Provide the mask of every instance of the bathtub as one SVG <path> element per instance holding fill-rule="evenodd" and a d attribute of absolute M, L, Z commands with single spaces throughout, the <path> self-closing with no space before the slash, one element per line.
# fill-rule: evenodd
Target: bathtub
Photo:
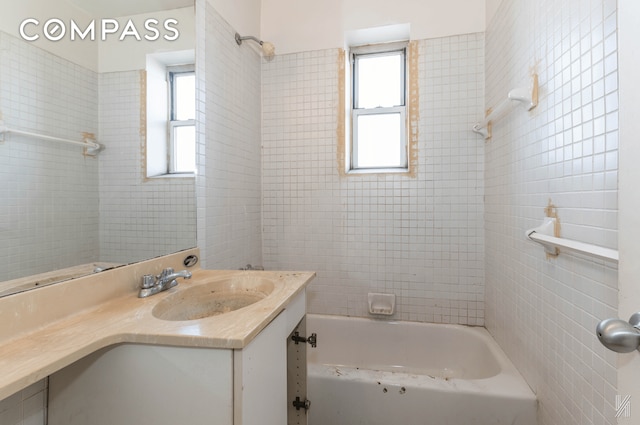
<path fill-rule="evenodd" d="M 393 322 L 369 319 L 307 314 L 307 333 L 317 332 L 317 348 L 307 347 L 307 396 L 311 403 L 308 415 L 308 425 L 536 425 L 537 400 L 535 396 L 513 365 L 484 328 L 409 322 Z"/>

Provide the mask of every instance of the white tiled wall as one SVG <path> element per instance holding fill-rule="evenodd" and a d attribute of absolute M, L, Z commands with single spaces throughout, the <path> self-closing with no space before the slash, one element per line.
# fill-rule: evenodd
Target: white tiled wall
<path fill-rule="evenodd" d="M 198 153 L 199 157 L 197 186 L 198 224 L 198 241 L 204 266 L 208 268 L 239 268 L 247 264 L 262 265 L 261 210 L 261 162 L 260 133 L 261 111 L 260 99 L 261 87 L 260 57 L 250 41 L 238 47 L 234 38 L 235 32 L 206 0 L 196 2 L 197 16 L 197 59 L 199 116 L 198 125 Z"/>
<path fill-rule="evenodd" d="M 4 142 L 0 141 L 0 265 L 0 281 L 95 261 L 98 255 L 98 160 L 83 157 L 82 148 L 13 134 L 4 134 Z M 97 92 L 97 74 L 46 52 L 8 34 L 0 32 L 0 119 L 11 128 L 81 141 L 82 132 L 97 132 L 98 123 Z"/>
<path fill-rule="evenodd" d="M 46 424 L 46 392 L 47 380 L 42 380 L 26 388 L 3 400 L 0 400 L 0 424 L 5 425 L 39 425 Z"/>
<path fill-rule="evenodd" d="M 615 354 L 605 349 L 597 340 L 594 329 L 600 319 L 617 316 L 617 271 L 616 266 L 565 253 L 554 259 L 546 259 L 541 247 L 524 239 L 524 230 L 540 224 L 549 198 L 557 206 L 563 237 L 617 248 L 617 147 L 618 143 L 617 90 L 616 0 L 578 1 L 546 0 L 537 2 L 504 0 L 486 33 L 486 106 L 494 105 L 506 96 L 508 89 L 525 83 L 531 70 L 538 71 L 540 82 L 540 104 L 531 113 L 518 109 L 493 126 L 494 137 L 486 146 L 486 244 L 486 325 L 525 377 L 540 401 L 540 425 L 568 424 L 583 425 L 616 423 L 614 406 L 616 391 Z"/>
<path fill-rule="evenodd" d="M 263 252 L 266 266 L 271 269 L 306 269 L 318 272 L 309 290 L 309 311 L 319 313 L 367 316 L 367 292 L 388 292 L 397 294 L 397 318 L 405 320 L 482 325 L 484 321 L 483 210 L 483 143 L 468 130 L 483 110 L 483 34 L 472 34 L 419 42 L 420 127 L 417 174 L 415 178 L 397 175 L 339 176 L 337 162 L 338 50 L 326 50 L 276 56 L 273 61 L 263 61 Z"/>
<path fill-rule="evenodd" d="M 195 246 L 195 179 L 167 179 L 142 182 L 140 115 L 140 76 L 138 71 L 99 75 L 0 31 L 0 112 L 6 126 L 80 141 L 82 132 L 93 132 L 107 148 L 96 158 L 83 157 L 81 147 L 8 134 L 0 144 L 0 231 L 0 281 L 95 261 L 132 262 Z"/>
<path fill-rule="evenodd" d="M 141 111 L 140 86 L 142 80 L 139 71 L 104 73 L 99 75 L 100 129 L 100 141 L 108 147 L 100 154 L 100 261 L 124 263 L 138 261 L 196 246 L 195 178 L 165 178 L 144 180 L 142 161 Z"/>

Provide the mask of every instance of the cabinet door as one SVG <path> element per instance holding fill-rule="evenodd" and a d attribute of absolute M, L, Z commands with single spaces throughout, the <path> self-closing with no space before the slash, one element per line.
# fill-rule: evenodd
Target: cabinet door
<path fill-rule="evenodd" d="M 287 409 L 286 390 L 287 381 L 286 359 L 287 315 L 282 312 L 243 349 L 234 351 L 234 425 L 281 425 L 286 424 Z"/>
<path fill-rule="evenodd" d="M 287 395 L 287 341 L 290 334 L 306 313 L 306 291 L 302 290 L 289 304 L 284 310 L 243 349 L 234 351 L 234 425 L 287 425 L 288 406 L 292 404 Z"/>
<path fill-rule="evenodd" d="M 124 344 L 106 348 L 90 355 L 50 376 L 48 420 L 49 425 L 90 425 L 141 424 L 168 425 L 184 424 L 195 425 L 232 425 L 232 387 L 233 379 L 232 350 Z"/>
<path fill-rule="evenodd" d="M 304 403 L 307 398 L 307 362 L 306 358 L 307 342 L 294 343 L 292 336 L 296 332 L 300 335 L 306 335 L 306 320 L 304 317 L 288 337 L 287 346 L 287 386 L 288 398 L 288 425 L 307 425 L 307 410 L 303 408 L 294 408 L 293 400 L 298 400 Z"/>

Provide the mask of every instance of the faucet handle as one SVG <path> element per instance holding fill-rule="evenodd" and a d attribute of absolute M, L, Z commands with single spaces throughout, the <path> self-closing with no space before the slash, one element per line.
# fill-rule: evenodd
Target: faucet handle
<path fill-rule="evenodd" d="M 170 275 L 174 273 L 174 269 L 172 268 L 165 268 L 161 273 L 159 277 L 161 279 L 165 278 L 165 277 Z"/>
<path fill-rule="evenodd" d="M 141 288 L 144 289 L 150 288 L 154 286 L 156 282 L 156 276 L 152 275 L 144 275 L 142 278 Z"/>

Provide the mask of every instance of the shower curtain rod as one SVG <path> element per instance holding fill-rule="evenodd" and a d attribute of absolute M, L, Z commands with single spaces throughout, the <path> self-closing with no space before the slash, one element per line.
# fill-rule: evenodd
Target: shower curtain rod
<path fill-rule="evenodd" d="M 23 131 L 7 127 L 0 124 L 0 134 L 11 133 L 51 141 L 81 146 L 85 148 L 85 155 L 94 156 L 104 149 L 104 145 L 96 142 L 94 136 L 85 136 L 83 141 L 79 141 L 55 137 L 32 132 Z"/>

